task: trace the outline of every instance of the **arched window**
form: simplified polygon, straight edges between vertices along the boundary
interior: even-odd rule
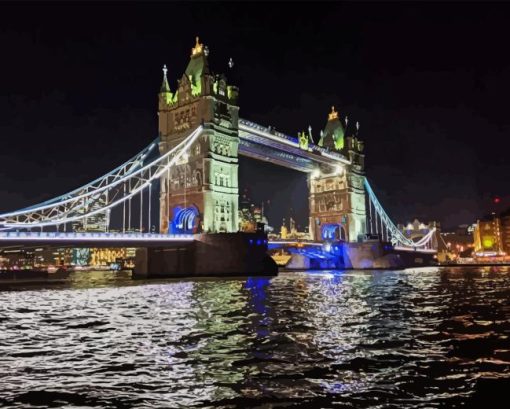
[[[196,170],[195,173],[195,181],[197,186],[201,186],[202,185],[202,181],[201,172],[198,170]]]

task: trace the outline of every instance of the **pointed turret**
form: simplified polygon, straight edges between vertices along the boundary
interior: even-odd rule
[[[163,79],[159,94],[160,98],[160,108],[162,108],[166,103],[166,105],[171,104],[173,99],[173,95],[170,89],[169,82],[168,84],[167,74],[168,70],[166,64],[163,67]]]
[[[170,88],[167,77],[167,72],[168,70],[166,64],[163,67],[163,80],[160,91],[161,93],[170,92]]]
[[[195,47],[191,48],[191,57],[187,67],[185,71],[185,74],[190,81],[192,87],[192,91],[193,95],[200,95],[202,92],[202,84],[203,86],[202,77],[210,75],[209,66],[207,57],[209,53],[207,46],[199,42],[199,38],[197,35]]]
[[[298,139],[299,145],[301,149],[308,150],[309,144],[309,135],[304,132],[302,132],[298,134]]]
[[[325,128],[320,140],[318,144],[319,146],[328,148],[332,150],[340,150],[344,148],[344,138],[345,134],[344,127],[338,117],[338,113],[333,105],[331,112],[328,115],[328,121]]]

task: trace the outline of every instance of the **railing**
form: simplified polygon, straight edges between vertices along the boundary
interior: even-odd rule
[[[111,233],[95,232],[24,232],[25,231],[17,232],[11,231],[9,232],[0,232],[0,241],[19,240],[35,240],[39,239],[46,240],[74,240],[115,241],[113,240],[142,241],[146,240],[151,241],[187,241],[194,240],[194,235],[184,234],[180,235],[176,234],[171,235],[167,234],[130,232],[126,233],[115,232]]]
[[[253,129],[256,129],[279,137],[286,140],[290,141],[299,145],[298,139],[282,133],[275,130],[271,127],[266,127],[244,119],[238,119],[241,124]]]
[[[426,248],[408,247],[400,246],[394,246],[394,250],[403,251],[415,252],[426,253],[437,253],[437,251],[436,249]]]

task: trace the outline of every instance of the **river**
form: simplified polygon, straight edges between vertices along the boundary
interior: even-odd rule
[[[201,279],[132,282],[126,273],[92,272],[75,273],[64,285],[29,286],[0,291],[0,407],[25,408],[57,407],[144,408],[319,408],[368,407],[387,408],[474,407],[510,388],[510,274],[506,267],[485,268],[428,268],[397,271],[342,271],[283,273],[273,278]]]

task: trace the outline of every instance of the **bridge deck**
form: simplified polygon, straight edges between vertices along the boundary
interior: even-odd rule
[[[76,232],[65,233],[61,232],[0,232],[0,247],[21,246],[44,246],[83,247],[157,247],[162,246],[167,247],[180,246],[189,244],[195,240],[194,235],[173,235],[146,233],[96,233],[88,232],[84,233]]]

